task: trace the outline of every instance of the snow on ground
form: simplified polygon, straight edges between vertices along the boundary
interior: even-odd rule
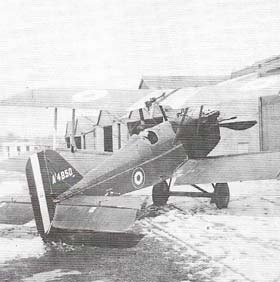
[[[38,257],[44,254],[45,252],[45,247],[40,237],[28,238],[5,238],[1,237],[0,240],[0,265],[1,265],[6,262],[11,260],[32,257]]]
[[[23,279],[22,280],[22,281],[27,282],[34,282],[38,281],[43,282],[53,281],[57,281],[57,279],[62,277],[72,275],[70,276],[82,274],[78,271],[68,271],[66,272],[61,270],[61,269],[57,269],[55,270],[46,272],[42,272],[35,274],[30,277]]]
[[[174,204],[176,208],[155,218],[144,219],[142,223],[146,228],[150,226],[150,235],[163,238],[174,242],[174,248],[182,256],[200,256],[200,263],[196,262],[192,267],[199,267],[205,270],[200,264],[208,263],[209,279],[211,281],[280,281],[280,275],[280,183],[276,181],[258,181],[253,182],[235,183],[231,185],[232,200],[228,209],[218,211],[214,205],[210,205],[208,199],[190,199],[176,197],[170,198],[170,203]]]
[[[38,257],[45,253],[45,246],[40,237],[31,235],[31,233],[34,233],[35,224],[34,220],[22,226],[18,226],[5,224],[0,224],[0,265],[6,262],[14,259],[18,259],[32,257]],[[28,193],[25,175],[21,173],[15,172],[11,172],[0,170],[0,197],[12,196],[21,196],[26,197]]]
[[[177,262],[180,267],[188,272],[188,276],[184,281],[276,281],[280,281],[280,181],[253,181],[252,182],[234,183],[230,184],[231,192],[231,200],[228,209],[220,210],[209,203],[209,199],[199,199],[180,197],[170,197],[169,205],[161,215],[153,218],[144,218],[138,222],[144,232],[164,245],[172,246],[172,249],[166,247],[166,252],[174,252],[178,258]],[[4,264],[11,260],[30,257],[41,257],[45,252],[45,247],[40,237],[34,235],[34,220],[19,229],[8,225],[0,225],[0,264]],[[0,182],[0,196],[28,193],[25,186],[26,181],[24,176],[13,173],[6,176],[4,172],[0,172],[2,182]],[[57,269],[46,274],[46,277],[59,277],[79,273],[64,272]],[[131,193],[135,195],[151,195],[151,187]],[[192,187],[173,187],[173,190],[193,190]],[[35,281],[39,276],[32,276],[25,281]],[[31,233],[24,236],[26,230]]]
[[[28,191],[26,178],[24,174],[23,173],[0,170],[0,197],[8,196],[21,195],[28,195]]]

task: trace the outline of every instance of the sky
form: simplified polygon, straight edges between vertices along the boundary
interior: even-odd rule
[[[187,0],[162,1],[154,0],[104,0],[100,1],[90,0],[73,1],[69,0],[8,0],[0,2],[0,98],[23,91],[26,87],[30,88],[60,86],[78,86],[101,89],[116,88],[134,89],[138,87],[142,75],[198,75],[227,74],[265,58],[279,54],[280,38],[279,34],[280,24],[280,2],[276,0],[247,0]],[[51,132],[52,116],[49,110],[20,110],[8,108],[0,111],[1,132],[16,131],[23,136],[42,135]],[[70,119],[70,114],[66,113],[62,115],[65,120]]]

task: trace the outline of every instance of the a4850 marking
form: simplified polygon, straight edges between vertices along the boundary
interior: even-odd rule
[[[72,176],[73,177],[74,177],[72,168],[70,167],[68,168],[63,170],[57,173],[53,174],[52,175],[52,184],[57,184],[55,183],[60,182]]]

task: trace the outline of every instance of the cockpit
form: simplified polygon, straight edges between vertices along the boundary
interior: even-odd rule
[[[157,143],[159,139],[158,138],[157,134],[154,131],[148,130],[144,131],[143,131],[138,135],[144,139],[149,141],[151,145],[152,144],[153,145]]]

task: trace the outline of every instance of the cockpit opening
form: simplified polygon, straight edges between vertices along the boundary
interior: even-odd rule
[[[145,139],[146,139],[152,144],[156,144],[158,142],[158,138],[157,134],[153,131],[148,130],[150,131],[145,131],[141,133],[141,136]]]

